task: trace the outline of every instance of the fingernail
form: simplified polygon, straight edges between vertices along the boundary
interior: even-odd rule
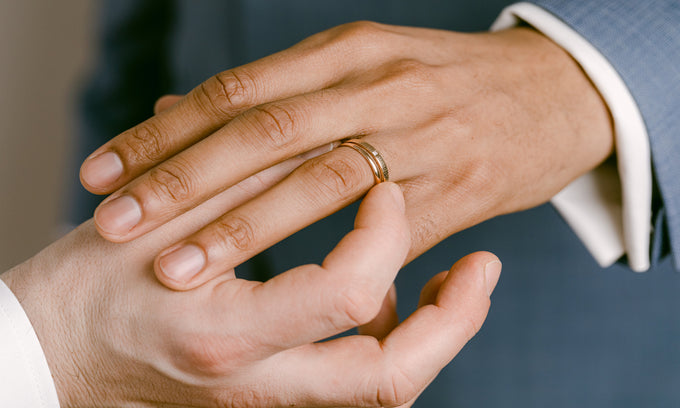
[[[124,195],[102,205],[95,213],[95,221],[100,228],[105,232],[117,235],[125,234],[138,224],[142,217],[141,208],[135,199],[129,196]]]
[[[103,188],[108,186],[117,180],[123,174],[123,166],[122,162],[117,154],[113,152],[106,152],[85,161],[82,168],[82,177],[87,185],[98,188]]]
[[[403,193],[400,187],[395,183],[390,182],[389,184],[388,182],[388,188],[389,188],[395,203],[402,213],[405,212],[405,205]]]
[[[487,292],[490,297],[495,288],[500,276],[502,268],[502,264],[499,260],[495,260],[486,264],[484,268],[485,279]]]
[[[171,280],[182,283],[187,282],[203,269],[205,262],[205,255],[202,249],[195,245],[186,245],[161,257],[159,261],[159,265],[162,273]]]

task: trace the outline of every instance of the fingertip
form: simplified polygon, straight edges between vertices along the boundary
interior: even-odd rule
[[[502,263],[496,255],[490,252],[484,251],[480,251],[469,255],[465,258],[468,258],[467,262],[471,263],[477,271],[480,271],[483,276],[487,295],[490,296],[494,290],[499,280],[502,268]]]
[[[372,195],[374,196],[377,195],[389,197],[391,199],[390,204],[395,208],[401,213],[405,213],[405,205],[404,196],[402,191],[398,184],[391,182],[384,182],[378,184],[372,188],[367,196]]]
[[[396,183],[388,182],[384,182],[373,187],[369,192],[360,207],[356,220],[356,227],[376,227],[390,229],[389,236],[385,236],[385,239],[395,239],[402,243],[405,248],[410,248],[411,242],[410,229],[408,221],[405,215],[405,206],[403,194],[400,187]]]
[[[79,173],[80,182],[86,190],[95,194],[105,194],[111,192],[115,183],[122,177],[125,168],[119,155],[112,151],[104,151],[103,153],[95,152],[85,159],[80,168]]]
[[[194,244],[181,244],[162,251],[156,258],[154,262],[154,271],[158,280],[166,286],[174,290],[183,291],[189,290],[201,285],[201,272],[206,268],[207,258],[204,249]]]
[[[131,231],[141,223],[143,215],[141,206],[135,198],[129,195],[122,195],[120,196],[111,196],[101,203],[95,210],[93,218],[96,228],[102,237],[112,242],[127,242],[135,238],[137,234]]]
[[[467,255],[462,258],[455,263],[449,271],[453,272],[460,269],[472,269],[476,271],[482,272],[487,264],[500,261],[496,255],[490,252],[486,251],[479,251]]]
[[[401,213],[405,213],[405,202],[403,192],[397,183],[390,182],[385,182],[387,183],[382,183],[389,192],[394,203]]]
[[[164,286],[170,289],[175,291],[182,292],[187,291],[193,289],[193,287],[187,285],[186,283],[174,281],[167,276],[159,266],[159,259],[158,256],[154,262],[154,273],[158,281]]]
[[[171,107],[179,101],[183,97],[179,95],[175,95],[170,94],[164,95],[157,99],[155,103],[153,108],[154,114],[158,114]]]
[[[454,307],[457,303],[456,297],[453,292],[463,291],[480,300],[487,299],[485,308],[488,308],[488,302],[489,296],[497,284],[502,266],[498,258],[494,254],[484,251],[480,251],[468,255],[462,258],[452,266],[444,283],[437,296],[436,303],[441,306],[447,305]]]
[[[487,291],[488,296],[491,296],[499,280],[502,268],[502,263],[498,259],[487,263],[484,268],[484,272]]]

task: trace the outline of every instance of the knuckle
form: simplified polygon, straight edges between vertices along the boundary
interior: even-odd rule
[[[253,248],[255,241],[255,234],[254,229],[250,221],[240,216],[229,216],[219,220],[212,230],[213,235],[212,240],[225,248],[235,248],[242,251]]]
[[[388,78],[412,89],[417,89],[419,93],[425,90],[430,90],[434,91],[441,88],[437,85],[435,67],[415,59],[402,59],[395,62],[387,74]]]
[[[448,188],[443,191],[443,194],[458,202],[475,202],[475,213],[485,213],[494,214],[501,210],[506,201],[511,201],[512,197],[517,191],[506,188],[506,176],[503,169],[490,161],[486,160],[472,160],[464,163],[459,163],[457,167],[449,170],[455,181]]]
[[[123,144],[122,149],[130,162],[135,163],[156,162],[164,158],[167,147],[166,141],[161,132],[159,127],[155,125],[152,121],[148,121],[136,126],[128,131],[123,138]]]
[[[196,335],[186,336],[186,337],[180,346],[178,352],[174,354],[178,362],[178,368],[191,374],[202,376],[215,377],[219,377],[227,374],[236,369],[235,362],[240,361],[239,356],[241,349],[234,345],[225,344],[224,339],[219,339],[214,336],[202,335]]]
[[[181,202],[193,198],[197,193],[197,188],[195,178],[188,165],[182,164],[176,160],[165,162],[162,166],[152,169],[149,173],[148,187],[154,193],[156,197],[162,200],[169,200],[175,203]]]
[[[340,49],[344,52],[350,51],[355,59],[365,57],[370,59],[373,56],[379,55],[390,49],[390,44],[388,41],[388,32],[383,25],[375,22],[367,21],[357,21],[337,26],[327,32],[325,46],[331,49]]]
[[[344,289],[338,290],[335,295],[333,301],[333,306],[334,318],[333,327],[341,330],[366,324],[376,317],[380,310],[382,301],[368,292],[367,290],[357,285],[353,285]]]
[[[232,117],[252,104],[256,97],[256,91],[255,82],[252,76],[243,69],[235,69],[219,73],[201,84],[198,89],[202,98],[204,104],[212,111],[222,116]]]
[[[364,177],[363,173],[365,164],[352,161],[349,157],[329,157],[309,161],[304,164],[305,170],[312,181],[309,185],[315,186],[318,190],[319,196],[324,198],[333,200],[350,197],[359,191]]]
[[[377,402],[382,407],[399,407],[404,405],[414,399],[418,395],[419,389],[415,383],[407,374],[404,370],[393,364],[392,363],[382,378],[377,391]]]
[[[289,109],[277,104],[269,104],[254,108],[254,114],[252,121],[259,131],[258,133],[261,137],[263,145],[279,149],[285,147],[296,144],[298,140],[298,133],[296,129],[298,121],[293,110]]]
[[[363,40],[374,36],[383,32],[379,23],[363,20],[343,24],[338,27],[338,33],[340,37],[345,40],[350,40],[352,41],[358,39]]]

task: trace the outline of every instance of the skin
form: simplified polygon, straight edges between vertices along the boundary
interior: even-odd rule
[[[393,180],[404,190],[411,240],[407,262],[452,234],[498,215],[519,211],[544,203],[575,179],[602,163],[613,151],[613,135],[610,117],[604,102],[577,63],[558,46],[531,28],[522,27],[494,33],[471,34],[361,22],[340,26],[308,38],[296,46],[253,63],[217,74],[180,99],[160,100],[159,107],[173,106],[118,136],[94,152],[83,164],[80,180],[91,193],[111,194],[94,214],[98,232],[109,241],[125,242],[138,238],[242,180],[294,156],[348,137],[362,137],[383,154]],[[158,279],[171,288],[183,290],[198,286],[284,238],[362,197],[375,181],[363,156],[349,148],[338,148],[304,163],[285,179],[248,202],[220,216],[216,221],[162,251],[154,263]],[[187,248],[198,258],[191,268],[178,268],[177,255]],[[135,216],[123,215],[120,203],[136,208]],[[102,157],[113,163],[103,172]]]
[[[195,290],[180,293],[168,290],[154,278],[152,263],[155,252],[201,226],[201,220],[208,220],[253,197],[245,189],[232,188],[130,244],[116,244],[103,240],[90,221],[21,265],[0,276],[19,299],[38,336],[53,375],[62,407],[368,407],[410,407],[422,390],[480,328],[490,305],[489,297],[499,277],[501,264],[494,255],[482,252],[465,257],[446,272],[436,275],[423,289],[419,309],[399,325],[395,315],[396,296],[390,286],[409,249],[409,235],[402,194],[396,184],[386,183],[373,188],[361,205],[354,228],[320,264],[299,266],[264,283],[236,279],[232,270]],[[326,338],[358,326],[360,334],[322,342]]]

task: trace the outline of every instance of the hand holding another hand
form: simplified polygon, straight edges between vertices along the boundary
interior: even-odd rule
[[[243,203],[259,191],[245,188],[231,188],[130,244],[113,244],[100,238],[90,221],[25,263],[2,275],[30,318],[47,357],[63,407],[105,406],[166,407],[172,406],[231,407],[409,406],[423,389],[481,327],[489,307],[489,296],[500,274],[500,262],[490,253],[477,253],[462,259],[448,272],[437,274],[423,289],[419,310],[397,326],[394,297],[387,293],[409,249],[409,235],[402,194],[397,186],[388,182],[375,187],[364,200],[357,215],[356,226],[326,258],[322,265],[302,265],[263,283],[236,279],[232,270],[192,291],[175,292],[161,286],[152,274],[153,257],[158,250],[200,227],[200,223]],[[359,325],[360,335],[320,341]],[[261,189],[277,180],[270,171],[262,181]]]
[[[411,237],[409,261],[451,234],[492,217],[542,204],[574,179],[601,163],[612,151],[613,138],[607,107],[578,65],[558,46],[530,28],[518,28],[495,33],[465,34],[436,30],[390,26],[364,22],[340,26],[316,35],[287,50],[212,77],[162,113],[125,132],[95,151],[82,167],[81,178],[90,192],[113,194],[97,209],[95,220],[98,231],[109,241],[124,242],[140,237],[238,182],[308,151],[348,137],[361,137],[377,148],[388,165],[392,179],[403,188]],[[334,212],[361,197],[374,182],[364,158],[352,149],[340,148],[305,162],[279,183],[244,204],[216,217],[217,221],[164,250],[156,261],[156,274],[163,283],[175,289],[189,289],[198,286],[302,228]],[[177,101],[165,99],[161,106]]]

